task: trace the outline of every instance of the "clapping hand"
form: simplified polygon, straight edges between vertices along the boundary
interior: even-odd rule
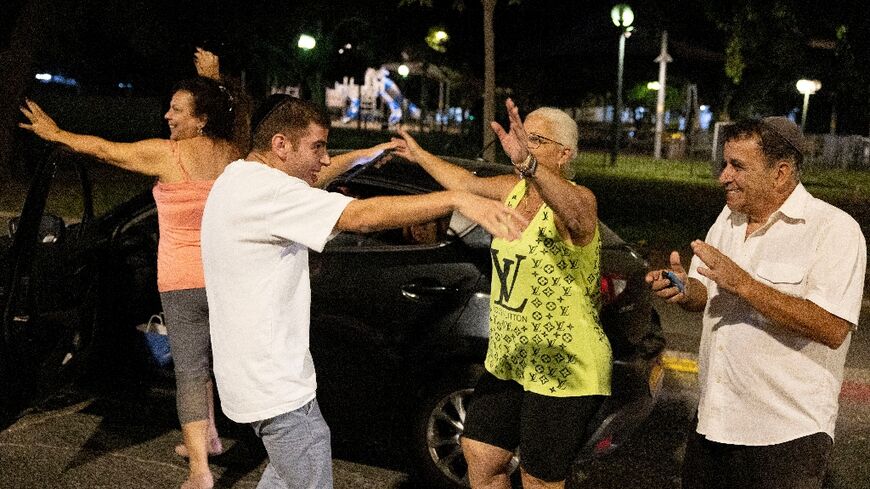
[[[677,251],[673,251],[670,256],[670,270],[658,270],[651,271],[645,276],[645,281],[650,284],[652,290],[659,297],[670,303],[679,303],[687,301],[689,297],[689,282],[687,274],[681,263],[680,256]],[[683,286],[682,290],[665,275],[666,271],[672,272],[678,280],[682,281]]]
[[[496,200],[483,197],[463,191],[463,198],[456,210],[468,218],[478,223],[495,237],[511,241],[520,238],[524,229],[528,226],[529,220],[517,211]]]
[[[395,151],[397,155],[402,157],[411,162],[418,162],[422,152],[424,151],[412,136],[404,129],[400,128],[398,131],[400,138],[392,138],[397,144]]]
[[[695,240],[690,244],[695,255],[704,263],[705,267],[698,267],[698,272],[702,275],[710,279],[714,282],[722,289],[732,293],[737,294],[739,289],[743,286],[753,281],[752,276],[744,270],[728,257],[716,248],[700,240]]]

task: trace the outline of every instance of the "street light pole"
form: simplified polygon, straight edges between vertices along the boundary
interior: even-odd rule
[[[654,149],[654,159],[661,159],[662,149],[662,140],[664,125],[664,116],[666,89],[666,69],[667,63],[673,61],[667,51],[667,31],[662,31],[661,50],[660,54],[654,61],[659,63],[659,70],[658,87],[656,110],[656,119]]]
[[[809,102],[810,92],[806,92],[802,95],[804,95],[802,112],[801,119],[801,126],[802,130],[806,127],[806,122],[808,106]]]
[[[797,81],[796,87],[799,92],[804,95],[803,107],[801,119],[801,130],[806,132],[806,122],[810,95],[816,93],[821,87],[821,82],[817,80],[802,79]]]
[[[613,143],[611,148],[610,165],[616,165],[621,133],[620,128],[621,123],[622,101],[623,72],[624,58],[625,36],[622,32],[619,38],[618,68],[617,77],[616,100],[612,120],[612,139]]]
[[[617,4],[611,11],[611,19],[616,26],[620,28],[617,81],[616,94],[616,100],[612,120],[612,145],[610,157],[610,165],[616,165],[619,146],[622,105],[622,96],[623,74],[625,42],[626,38],[630,35],[632,28],[630,27],[634,19],[634,15],[630,7],[626,4]]]
[[[299,97],[303,98],[307,97],[311,99],[316,103],[318,102],[316,90],[312,89],[312,85],[319,85],[319,75],[317,81],[313,83],[309,80],[311,68],[311,61],[312,51],[316,46],[316,39],[312,36],[302,32],[297,41],[297,47],[302,53],[301,57],[302,73],[299,93]]]

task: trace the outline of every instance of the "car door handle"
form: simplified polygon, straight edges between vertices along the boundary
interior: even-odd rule
[[[427,298],[438,296],[444,296],[456,294],[458,291],[455,287],[450,287],[437,283],[427,283],[425,284],[412,282],[401,287],[401,290],[403,297],[414,300],[421,300]]]

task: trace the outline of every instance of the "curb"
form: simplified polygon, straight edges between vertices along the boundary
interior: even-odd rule
[[[870,370],[845,367],[843,374],[843,380],[839,398],[843,399],[862,402],[870,402]],[[698,374],[697,354],[688,352],[670,350],[666,350],[662,356],[662,364],[665,370],[684,373],[694,374]]]
[[[665,350],[662,356],[662,364],[665,369],[678,372],[697,374],[698,372],[697,354],[693,353],[670,350]]]

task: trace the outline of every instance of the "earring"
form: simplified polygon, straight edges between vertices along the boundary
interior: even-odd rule
[[[198,129],[198,133],[201,137],[203,134],[203,130],[204,126],[200,126]]]

